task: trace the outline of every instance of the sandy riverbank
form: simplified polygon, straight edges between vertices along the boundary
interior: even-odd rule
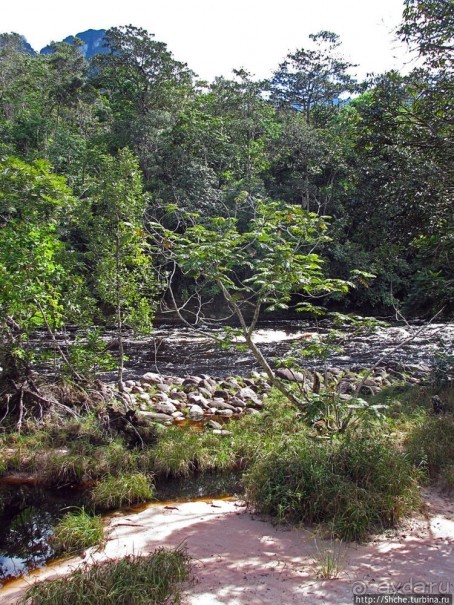
[[[323,580],[318,577],[317,555],[331,544],[314,538],[314,534],[309,530],[275,526],[268,521],[247,511],[240,501],[209,500],[168,505],[152,505],[137,513],[113,516],[108,523],[108,542],[102,552],[86,551],[85,557],[55,563],[22,579],[9,584],[0,591],[0,604],[13,605],[31,582],[66,574],[86,560],[120,557],[130,553],[148,553],[160,545],[173,546],[185,542],[193,561],[195,584],[185,587],[184,605],[266,605],[319,604],[348,605],[352,603],[352,594],[389,589],[410,592],[412,588],[425,592],[454,591],[454,503],[433,492],[426,492],[427,514],[406,521],[399,530],[378,536],[365,545],[341,545],[342,571],[338,580]]]

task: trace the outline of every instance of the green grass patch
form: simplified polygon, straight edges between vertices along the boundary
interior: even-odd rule
[[[132,605],[161,605],[165,603],[180,603],[180,584],[190,579],[190,559],[183,547],[172,550],[159,549],[147,557],[129,556],[117,561],[111,561],[89,565],[75,571],[68,577],[35,585],[29,589],[21,601],[20,605]]]
[[[154,495],[153,487],[150,478],[143,473],[137,472],[135,473],[116,476],[109,476],[99,481],[93,489],[91,493],[91,499],[93,504],[97,510],[109,510],[151,500]]]
[[[52,543],[57,554],[74,554],[92,546],[101,545],[104,539],[104,531],[102,519],[98,516],[92,516],[87,513],[84,508],[79,508],[66,514],[57,524],[54,528],[54,534],[52,539]]]
[[[444,466],[441,470],[439,480],[440,486],[444,492],[451,496],[454,495],[454,464],[451,463]]]
[[[272,515],[283,521],[328,524],[335,536],[344,540],[363,540],[374,530],[393,526],[405,515],[417,507],[419,500],[416,482],[418,473],[391,442],[378,434],[351,435],[344,440],[322,442],[296,436],[282,437],[278,443],[253,464],[243,478],[248,500],[254,504],[258,511]]]
[[[444,416],[429,416],[421,418],[411,429],[408,433],[405,440],[405,448],[408,453],[410,459],[416,466],[424,471],[428,479],[432,481],[436,481],[444,476],[445,483],[450,483],[451,469],[454,468],[454,417],[449,415]]]
[[[234,453],[231,448],[231,438],[214,435],[211,431],[201,432],[190,428],[169,427],[159,438],[157,444],[145,454],[148,458],[148,464],[155,474],[176,477],[188,477],[195,472],[209,472],[217,470],[225,470],[234,465]]]

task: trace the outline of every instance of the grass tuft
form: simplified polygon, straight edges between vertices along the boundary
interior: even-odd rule
[[[93,489],[91,495],[91,499],[96,509],[103,510],[107,510],[129,506],[136,503],[145,502],[151,500],[154,494],[153,489],[148,476],[139,472],[117,476],[109,476],[99,481]]]
[[[323,543],[321,544],[315,543],[316,549],[315,561],[317,568],[317,577],[325,580],[329,580],[338,578],[344,568],[345,560],[345,550],[343,547],[342,542],[337,542],[332,540],[327,544]]]
[[[57,554],[75,554],[89,547],[102,544],[103,540],[103,523],[101,517],[89,515],[83,507],[74,511],[67,513],[57,524],[54,529],[54,534],[52,540],[53,545]]]
[[[450,473],[449,468],[454,466],[454,416],[428,416],[422,419],[412,427],[405,441],[405,447],[411,461],[425,472],[428,479],[432,481],[436,481],[441,477],[445,475],[449,477]]]
[[[120,560],[97,563],[77,570],[67,577],[34,585],[26,593],[19,605],[140,605],[161,605],[165,603],[180,603],[180,583],[190,579],[190,560],[184,548],[180,547],[174,550],[159,549],[145,557],[131,555]]]
[[[359,435],[355,434],[342,441],[314,441],[297,435],[283,438],[280,443],[257,460],[245,474],[244,481],[248,498],[259,511],[276,517],[282,521],[310,523],[325,523],[331,526],[334,536],[347,541],[363,540],[374,530],[393,526],[405,515],[416,507],[419,502],[416,480],[417,472],[391,442],[378,434]]]

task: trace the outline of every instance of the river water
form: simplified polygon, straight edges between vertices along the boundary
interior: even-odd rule
[[[411,371],[421,369],[427,371],[433,362],[436,353],[453,353],[454,343],[454,323],[431,324],[413,338],[422,325],[397,325],[377,328],[374,332],[358,334],[351,330],[345,332],[326,359],[299,356],[301,365],[310,368],[332,367],[357,368],[370,367],[384,355],[384,365]],[[214,376],[243,375],[259,367],[253,356],[247,351],[221,347],[208,337],[201,334],[196,334],[188,328],[161,326],[154,331],[152,336],[140,339],[128,338],[126,344],[127,361],[125,376],[134,378],[146,371],[156,371],[164,374],[180,376],[205,373]],[[291,321],[263,323],[258,326],[254,339],[268,360],[282,359],[292,355],[298,356],[298,349],[317,342],[327,342],[329,326]],[[399,343],[407,341],[401,348],[396,349]]]
[[[331,349],[331,353],[324,359],[298,356],[297,349],[308,345],[325,342],[332,325],[327,322],[320,323],[296,321],[262,321],[255,332],[254,339],[267,359],[273,364],[274,360],[296,355],[302,367],[321,369],[325,366],[358,369],[370,367],[383,357],[383,365],[409,371],[429,371],[436,354],[454,354],[454,322],[429,324],[423,327],[423,323],[394,324],[360,332],[352,328],[342,328],[342,335]],[[215,377],[231,375],[243,375],[259,368],[256,361],[248,351],[221,347],[203,331],[195,332],[189,328],[160,324],[147,337],[136,337],[131,333],[126,333],[125,344],[126,360],[124,377],[133,379],[148,371],[177,376],[208,374]],[[115,333],[111,330],[103,338],[114,356],[117,351]],[[46,334],[37,334],[34,344],[37,349],[51,347]],[[65,347],[75,338],[73,334],[58,335],[61,346]],[[103,374],[106,380],[114,379],[114,371]]]

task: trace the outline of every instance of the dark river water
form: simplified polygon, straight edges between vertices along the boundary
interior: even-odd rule
[[[296,355],[302,367],[320,368],[325,365],[356,369],[369,367],[384,355],[383,365],[411,371],[420,368],[427,370],[437,353],[452,354],[454,347],[454,323],[436,323],[428,325],[421,331],[422,323],[381,327],[369,332],[358,333],[353,329],[343,329],[343,336],[335,342],[331,352],[325,359],[298,356],[297,349],[315,343],[324,343],[328,337],[329,325],[295,321],[260,322],[254,338],[256,343],[269,361],[285,358],[290,355]],[[194,333],[189,328],[161,325],[154,329],[150,336],[138,338],[130,334],[126,334],[125,349],[128,359],[125,365],[125,379],[135,378],[148,371],[177,376],[208,374],[213,376],[242,375],[259,368],[256,361],[248,351],[221,347],[204,334]],[[116,353],[115,336],[112,331],[106,338],[112,353]],[[36,341],[36,346],[49,346],[44,335]],[[106,379],[114,378],[114,372],[105,374]],[[398,344],[406,341],[404,345],[396,350]]]
[[[72,507],[81,505],[81,490],[73,489],[45,490],[31,485],[8,485],[0,483],[0,498],[6,504],[2,512],[0,508],[0,585],[29,571],[42,566],[55,554],[50,538],[53,533],[54,524]]]
[[[216,376],[235,374],[244,374],[259,367],[250,352],[233,349],[222,349],[211,340],[200,335],[191,334],[190,329],[164,328],[156,330],[153,337],[143,340],[129,340],[126,349],[129,357],[128,370],[130,374],[141,374],[143,370],[158,371],[164,374],[179,375],[207,373]],[[367,335],[356,335],[352,333],[338,343],[335,350],[326,359],[326,365],[343,367],[370,366],[385,354],[387,364],[403,367],[424,367],[430,365],[436,352],[442,350],[453,350],[454,324],[438,324],[429,327],[400,349],[393,351],[400,342],[407,340],[418,330],[420,326],[404,327],[399,326],[380,328],[375,332]],[[255,340],[267,358],[271,360],[285,357],[296,352],[298,348],[318,340],[324,341],[327,337],[327,329],[317,328],[313,325],[293,322],[275,322],[271,325],[262,324],[256,332]],[[307,367],[319,367],[325,363],[323,359],[303,357],[300,362]]]

